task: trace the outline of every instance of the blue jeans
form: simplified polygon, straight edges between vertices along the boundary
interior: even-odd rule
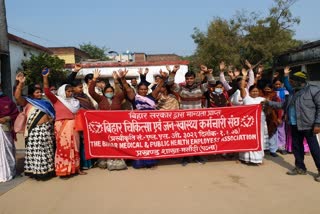
[[[309,146],[310,150],[312,156],[316,166],[320,173],[320,149],[316,136],[313,132],[313,130],[303,130],[299,131],[296,126],[292,126],[291,124],[292,134],[292,151],[294,155],[295,159],[295,166],[301,169],[306,170],[306,167],[304,163],[304,147],[303,143],[304,137],[305,137]]]

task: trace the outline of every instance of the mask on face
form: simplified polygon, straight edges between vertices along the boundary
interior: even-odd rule
[[[220,88],[215,88],[215,93],[220,94],[222,93],[222,89]]]
[[[110,99],[113,97],[113,93],[105,93],[105,96]]]

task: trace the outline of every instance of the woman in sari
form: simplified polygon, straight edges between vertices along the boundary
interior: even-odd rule
[[[122,84],[126,94],[129,100],[133,102],[134,105],[137,110],[156,110],[156,99],[158,96],[162,87],[164,84],[164,80],[162,79],[158,82],[157,86],[152,92],[148,94],[148,87],[150,84],[143,77],[137,88],[137,94],[135,94],[134,90],[130,87],[125,78],[125,74],[126,75],[128,71],[121,71],[121,69],[118,73]],[[149,159],[151,160],[134,160],[133,163],[133,167],[136,168],[149,168],[153,167],[157,165],[158,161],[153,159]],[[160,73],[163,78],[167,77],[167,73],[160,71]],[[138,73],[142,74],[142,69],[140,69]],[[148,73],[147,72],[142,76],[146,77],[144,76]]]
[[[13,134],[14,134],[12,130],[14,122],[18,114],[19,113],[15,103],[11,100],[8,96],[4,95],[0,84],[0,182],[5,182],[10,180],[14,177],[16,172],[15,149]]]
[[[83,175],[87,173],[81,171],[80,166],[80,156],[79,151],[80,141],[78,132],[75,129],[75,115],[78,111],[80,107],[80,102],[76,99],[73,96],[72,86],[67,84],[62,85],[58,90],[56,96],[50,92],[49,85],[48,76],[50,73],[49,71],[47,74],[43,74],[43,78],[44,90],[45,94],[54,106],[56,113],[56,119],[54,127],[54,130],[56,138],[56,144],[55,167],[56,175],[61,177],[68,176],[74,174],[78,174]]]
[[[55,117],[55,112],[51,103],[46,100],[42,99],[42,90],[33,86],[28,87],[28,97],[22,97],[22,90],[24,86],[25,78],[23,74],[19,73],[16,78],[18,82],[15,92],[15,97],[17,104],[25,108],[25,110],[27,117],[26,126],[24,134],[26,147],[24,171],[26,175],[36,179],[44,179],[49,178],[55,175],[54,166],[54,146],[55,140],[53,130],[53,121]]]
[[[248,164],[253,164],[257,165],[262,164],[264,156],[264,141],[269,138],[268,137],[267,125],[266,124],[265,115],[262,111],[261,116],[261,150],[259,151],[255,151],[243,152],[239,153],[239,158],[241,162]],[[247,94],[246,87],[245,89],[244,84],[241,84],[240,93],[241,91],[241,96],[243,99],[243,104],[246,105],[259,104],[267,99],[264,98],[259,96],[261,92],[260,91],[256,85],[252,85],[249,89],[249,94]]]

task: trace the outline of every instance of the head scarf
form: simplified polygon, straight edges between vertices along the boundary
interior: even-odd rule
[[[67,85],[68,84],[65,84],[60,87],[59,88],[57,92],[57,97],[71,112],[75,114],[79,110],[80,106],[80,104],[79,100],[78,100],[73,97],[68,97],[67,99],[65,89]]]

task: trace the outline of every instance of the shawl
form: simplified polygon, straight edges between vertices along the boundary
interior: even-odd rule
[[[58,89],[57,94],[58,95],[57,97],[73,114],[76,114],[80,107],[80,103],[79,100],[78,100],[73,97],[68,98],[66,97],[65,88],[67,85],[68,84],[64,84]]]

